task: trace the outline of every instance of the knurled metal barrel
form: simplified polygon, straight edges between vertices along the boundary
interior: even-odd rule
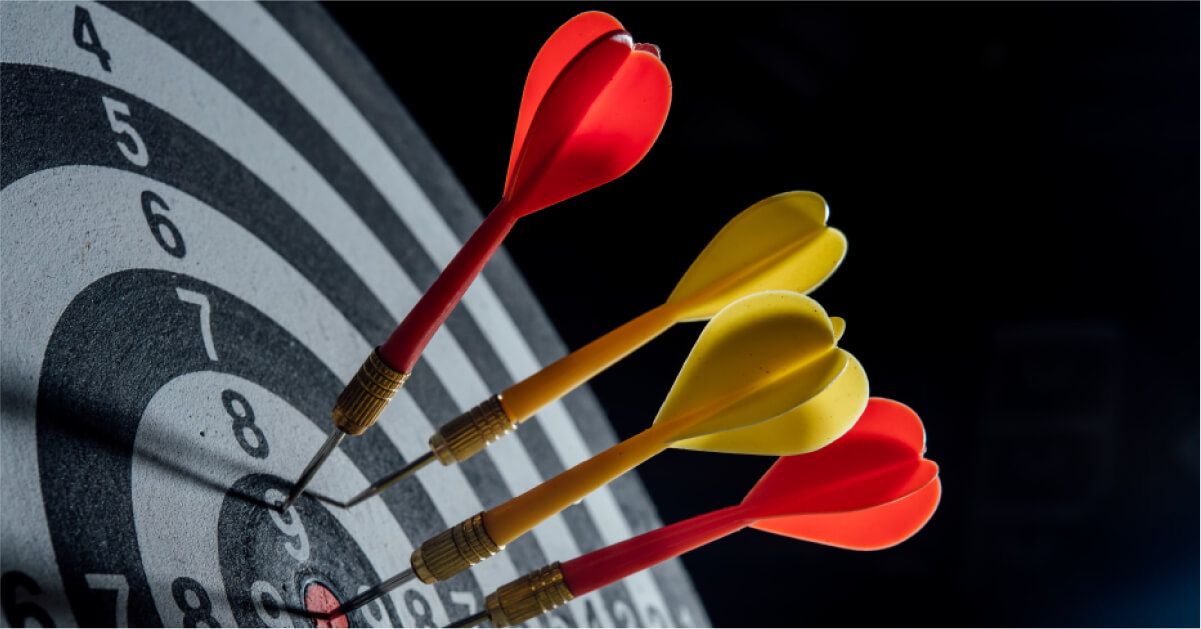
[[[355,374],[339,396],[332,412],[333,421],[337,428],[350,435],[359,435],[375,423],[384,409],[404,384],[410,374],[391,369],[379,356],[377,351],[373,351]]]
[[[567,588],[560,566],[560,562],[556,562],[528,574],[498,588],[495,592],[486,597],[485,606],[495,627],[503,627],[514,626],[537,617],[558,607],[573,599],[575,595]]]
[[[414,573],[422,582],[429,584],[445,580],[500,552],[504,547],[495,544],[485,529],[481,512],[429,539],[413,552],[411,562]]]
[[[489,444],[515,429],[517,424],[511,420],[502,403],[499,395],[495,395],[440,427],[429,440],[430,449],[444,466],[462,462],[486,448]]]

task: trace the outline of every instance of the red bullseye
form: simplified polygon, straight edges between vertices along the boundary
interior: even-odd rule
[[[314,582],[305,587],[304,598],[304,607],[316,621],[316,627],[325,629],[329,628],[346,629],[349,625],[346,615],[328,616],[340,607],[340,602],[330,589],[319,583]]]

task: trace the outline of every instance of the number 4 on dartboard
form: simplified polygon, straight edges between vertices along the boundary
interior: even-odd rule
[[[73,30],[74,42],[79,48],[96,56],[104,71],[111,72],[110,60],[111,56],[109,52],[103,48],[89,12],[83,8],[76,5]]]

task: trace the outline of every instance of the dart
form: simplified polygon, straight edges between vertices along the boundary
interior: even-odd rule
[[[481,512],[425,541],[411,554],[410,569],[359,596],[369,599],[415,577],[428,584],[445,580],[490,557],[546,519],[668,447],[734,453],[789,455],[817,450],[844,434],[866,406],[869,385],[861,365],[848,353],[836,346],[844,327],[842,320],[829,318],[816,300],[788,291],[768,291],[743,298],[721,310],[703,329],[651,427],[492,509]]]
[[[553,563],[508,583],[486,597],[484,610],[451,626],[472,626],[488,619],[496,627],[520,624],[567,602],[638,572],[749,527],[809,542],[860,551],[879,550],[899,544],[920,530],[936,510],[941,490],[936,463],[923,458],[925,447],[924,429],[918,416],[907,406],[889,399],[872,398],[853,427],[835,442],[813,453],[782,457],[773,464],[739,504],[678,522],[562,563]],[[352,609],[344,604],[341,613]]]
[[[381,347],[373,351],[340,394],[331,413],[335,429],[307,465],[280,508],[284,510],[298,497],[331,453],[347,435],[359,435],[373,425],[386,406],[405,383],[422,352],[518,219],[615,179],[634,167],[650,150],[665,122],[671,99],[671,80],[654,44],[637,44],[616,19],[600,11],[577,15],[554,32],[535,57],[525,83],[502,198]]]
[[[473,626],[487,619],[497,628],[522,623],[569,601],[652,566],[749,527],[805,541],[852,550],[869,551],[892,547],[911,537],[930,520],[942,495],[937,464],[924,458],[924,432],[919,417],[904,404],[874,397],[855,426],[841,438],[818,452],[781,458],[771,467],[740,504],[684,520],[565,562],[552,564],[498,588],[485,599],[485,610],[450,626]]]
[[[789,290],[807,294],[825,281],[840,264],[846,253],[846,238],[837,230],[827,226],[828,207],[824,199],[814,192],[794,191],[769,197],[752,205],[729,221],[693,262],[665,302],[555,362],[443,425],[429,439],[430,450],[403,468],[379,480],[345,503],[348,507],[364,501],[437,459],[444,466],[467,460],[552,403],[679,322],[709,320],[724,306],[742,297],[765,290]]]

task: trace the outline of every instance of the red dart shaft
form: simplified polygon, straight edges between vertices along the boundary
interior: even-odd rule
[[[741,506],[732,506],[681,521],[643,534],[622,542],[588,553],[561,565],[564,581],[571,593],[577,597],[605,586],[640,571],[738,531],[750,524],[751,520],[746,517]]]
[[[482,270],[517,220],[506,209],[507,201],[503,201],[485,219],[379,350],[381,357],[392,369],[409,374],[432,337],[458,303],[467,289]]]

